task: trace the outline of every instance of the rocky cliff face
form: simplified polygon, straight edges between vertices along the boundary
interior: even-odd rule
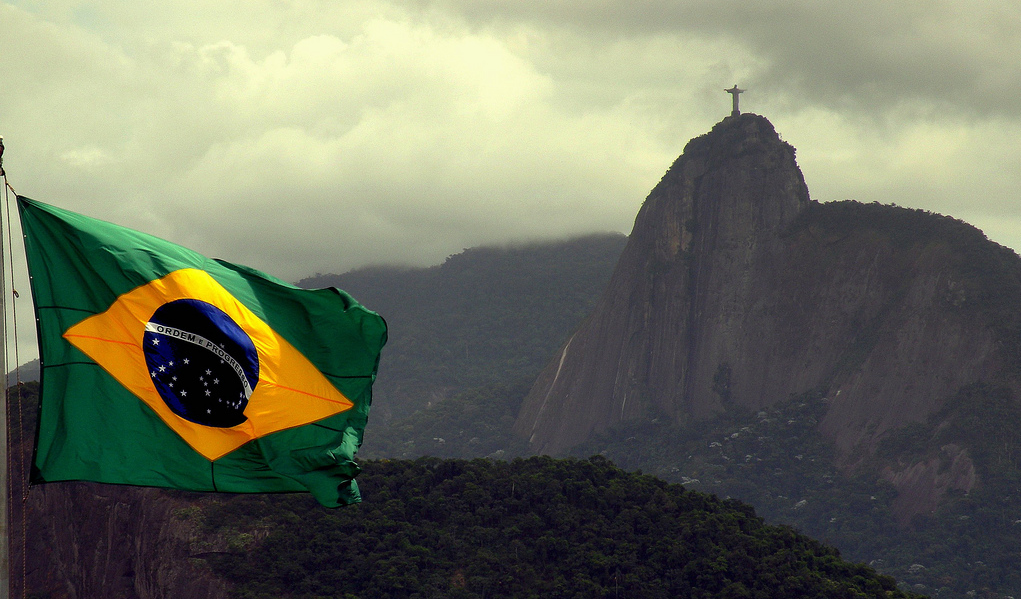
[[[60,483],[32,489],[28,505],[31,536],[27,540],[26,576],[29,591],[36,596],[75,599],[98,597],[117,599],[170,599],[174,598],[219,599],[227,596],[227,584],[212,575],[202,561],[191,559],[212,550],[196,523],[187,518],[192,502],[182,496],[157,489],[138,489],[86,483]],[[21,577],[15,573],[16,585]]]
[[[12,394],[12,458],[22,462],[9,473],[14,497],[11,501],[10,531],[12,595],[56,599],[174,599],[184,597],[198,599],[221,599],[228,596],[229,585],[214,575],[201,557],[209,553],[228,550],[238,540],[206,533],[196,519],[199,504],[212,500],[207,496],[158,489],[84,483],[53,483],[30,488],[23,503],[24,483],[32,450],[37,384],[28,384],[20,398]]]
[[[590,317],[552,359],[525,400],[514,428],[539,452],[557,454],[624,420],[665,416],[680,422],[694,422],[729,409],[758,410],[810,391],[825,393],[830,406],[818,429],[838,447],[842,467],[852,469],[870,454],[889,431],[932,416],[960,387],[977,381],[1000,380],[1014,386],[993,324],[966,307],[976,300],[952,244],[924,231],[906,234],[884,222],[879,210],[861,210],[852,218],[838,218],[842,206],[813,203],[795,159],[795,149],[781,140],[765,117],[748,114],[726,118],[707,134],[692,141],[645,201],[606,293]],[[909,496],[921,483],[936,490],[925,500],[905,500],[904,514],[928,509],[932,495],[969,485],[967,455],[959,450],[920,465],[907,464],[885,476]],[[951,466],[963,476],[940,481],[926,474]]]

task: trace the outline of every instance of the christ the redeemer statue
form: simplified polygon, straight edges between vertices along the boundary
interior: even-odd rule
[[[733,106],[731,116],[737,116],[740,114],[739,107],[739,95],[747,90],[739,89],[736,83],[733,88],[723,90],[732,95]]]

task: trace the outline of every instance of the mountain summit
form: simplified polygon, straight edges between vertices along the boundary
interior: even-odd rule
[[[775,257],[785,249],[784,232],[811,201],[796,160],[794,148],[781,140],[768,120],[752,113],[725,118],[707,134],[692,140],[645,201],[605,295],[590,318],[570,340],[540,377],[521,409],[517,427],[540,452],[557,453],[622,420],[662,413],[676,419],[704,418],[723,409],[723,403],[732,399],[753,408],[773,402],[778,391],[788,394],[791,357],[778,361],[777,334],[783,335],[788,315],[777,310]]]
[[[987,241],[976,228],[946,217],[894,207],[844,202],[820,204],[811,200],[793,148],[781,140],[768,120],[752,113],[725,118],[707,134],[692,140],[647,198],[604,296],[593,312],[544,369],[523,404],[514,428],[538,452],[560,454],[594,434],[631,419],[667,418],[679,423],[696,422],[732,410],[754,411],[790,401],[792,397],[813,395],[828,405],[817,429],[836,447],[842,469],[860,465],[891,432],[912,423],[925,423],[967,385],[985,381],[1015,386],[1014,342],[1007,341],[989,298],[988,280],[1016,281],[1019,271],[1015,254]],[[977,477],[967,449],[950,443],[942,453],[887,466],[884,475],[906,498],[900,508],[903,519],[930,509],[948,489],[970,490]],[[974,259],[990,268],[977,273]],[[1016,285],[1002,293],[1017,295]]]

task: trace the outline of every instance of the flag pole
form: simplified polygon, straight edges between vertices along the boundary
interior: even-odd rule
[[[0,451],[2,455],[0,462],[0,479],[3,485],[3,491],[0,495],[0,547],[0,599],[9,599],[11,582],[9,541],[10,537],[10,509],[9,500],[10,494],[8,440],[8,395],[6,353],[7,348],[6,327],[6,281],[4,269],[5,256],[3,247],[4,241],[4,232],[1,217],[0,219],[0,339],[2,343],[0,351],[0,374],[3,378],[3,403],[0,412]],[[0,135],[0,178],[4,186],[4,198],[7,197],[6,177],[3,168],[3,139]]]

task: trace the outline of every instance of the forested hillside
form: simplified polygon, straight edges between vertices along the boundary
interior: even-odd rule
[[[331,511],[304,494],[266,495],[203,494],[88,483],[55,483],[33,490],[29,504],[26,571],[30,578],[29,597],[99,596],[133,598],[187,596],[215,598],[368,599],[598,598],[773,597],[854,597],[884,599],[914,596],[898,589],[895,580],[865,565],[846,562],[835,550],[784,526],[768,526],[748,505],[693,491],[651,476],[625,471],[599,455],[586,459],[520,458],[512,460],[474,459],[368,460],[359,479],[366,501]],[[27,457],[24,434],[31,434],[38,385],[30,383],[18,392],[22,431],[15,440],[18,454]],[[485,403],[482,395],[462,399],[468,405]],[[17,502],[14,522],[20,521],[22,504]],[[46,514],[60,508],[59,518]]]
[[[910,596],[896,589],[895,581],[863,565],[844,562],[835,551],[786,527],[768,526],[746,505],[691,491],[649,476],[625,472],[598,456],[589,460],[519,459],[514,461],[421,459],[413,461],[378,461],[366,463],[360,481],[370,501],[346,509],[326,511],[308,499],[243,496],[204,504],[202,510],[181,515],[201,520],[209,534],[236,539],[232,550],[203,556],[218,574],[234,582],[237,597],[311,599],[340,596],[345,599],[430,598],[480,599],[486,597],[593,599],[627,597],[650,599],[750,597],[765,598],[852,597],[884,599]]]
[[[389,326],[389,337],[374,390],[375,399],[370,425],[400,418],[471,387],[533,378],[557,347],[588,314],[604,288],[627,238],[619,234],[598,234],[565,241],[502,247],[471,248],[448,258],[443,264],[419,270],[388,267],[365,268],[340,275],[318,275],[298,282],[305,287],[337,286],[353,295],[360,303],[384,316]]]

